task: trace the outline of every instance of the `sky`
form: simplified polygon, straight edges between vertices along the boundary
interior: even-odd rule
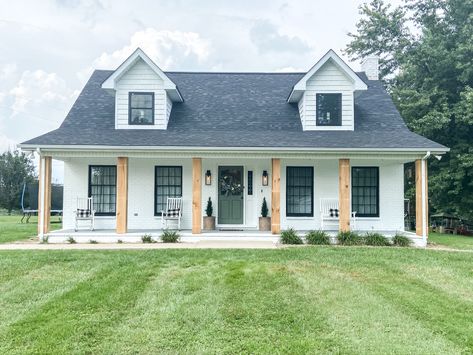
[[[61,123],[94,69],[114,69],[138,47],[142,48],[162,70],[177,71],[307,71],[328,49],[334,49],[355,70],[359,70],[359,63],[351,63],[342,51],[350,40],[348,33],[355,31],[355,25],[360,16],[358,8],[364,1],[346,0],[251,0],[229,1],[207,0],[192,1],[174,0],[134,1],[102,0],[0,0],[0,151],[13,148],[17,144],[57,128]],[[57,161],[53,166],[53,180],[62,181],[61,164]],[[402,0],[392,0],[394,6]]]

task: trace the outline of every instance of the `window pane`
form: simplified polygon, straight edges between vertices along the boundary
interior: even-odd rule
[[[116,166],[90,166],[89,181],[89,196],[93,198],[93,204],[97,215],[115,214],[116,208]]]
[[[326,126],[341,126],[341,112],[342,94],[316,94],[317,121],[317,125]]]
[[[287,167],[286,174],[286,216],[313,216],[313,167]]]
[[[152,108],[153,106],[153,94],[146,94],[132,93],[130,98],[131,102],[130,103],[132,108]]]
[[[182,197],[182,167],[173,167],[155,166],[155,214],[158,215],[164,210],[166,210],[167,198],[170,197]]]
[[[379,216],[379,188],[378,177],[379,171],[378,167],[352,167],[352,211],[357,212],[357,216],[364,217],[375,217]]]
[[[153,110],[151,109],[131,109],[130,115],[131,115],[130,119],[130,123],[135,124],[152,124],[153,122]]]

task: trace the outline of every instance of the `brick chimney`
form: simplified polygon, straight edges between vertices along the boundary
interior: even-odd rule
[[[361,68],[365,73],[369,81],[370,80],[378,80],[379,78],[379,57],[377,56],[368,56],[363,59],[361,64]]]

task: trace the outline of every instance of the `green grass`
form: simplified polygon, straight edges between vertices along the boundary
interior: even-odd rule
[[[29,223],[20,223],[21,217],[20,215],[14,215],[10,216],[0,215],[0,243],[6,243],[21,240],[27,239],[33,236],[37,236],[37,217],[35,216],[31,217]],[[51,223],[51,229],[53,230],[61,228],[61,223]],[[59,217],[52,217],[51,221],[55,222],[59,221]]]
[[[430,233],[429,236],[428,241],[436,244],[437,245],[443,246],[456,249],[473,250],[473,236],[469,236],[457,235],[448,234]]]
[[[393,248],[343,247],[307,247],[272,250],[162,250],[126,251],[1,251],[0,257],[0,353],[32,354],[37,353],[105,353],[110,354],[133,353],[381,353],[457,354],[473,352],[473,272],[470,253],[465,253]]]

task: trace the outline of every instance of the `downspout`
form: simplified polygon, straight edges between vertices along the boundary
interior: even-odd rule
[[[44,238],[44,211],[45,185],[44,177],[45,169],[44,163],[41,162],[42,157],[40,148],[36,148],[36,152],[39,156],[39,167],[40,165],[39,173],[41,185],[40,188],[40,199],[39,204],[40,210],[39,219],[40,217],[39,224],[40,229],[39,236],[39,241],[42,242]]]
[[[422,210],[422,238],[423,244],[427,245],[427,237],[428,233],[427,229],[428,227],[426,219],[426,212],[427,214],[426,207],[427,209],[426,193],[425,188],[426,190],[426,163],[427,159],[431,156],[431,152],[427,151],[426,155],[421,159],[421,184],[422,192],[421,190]]]

